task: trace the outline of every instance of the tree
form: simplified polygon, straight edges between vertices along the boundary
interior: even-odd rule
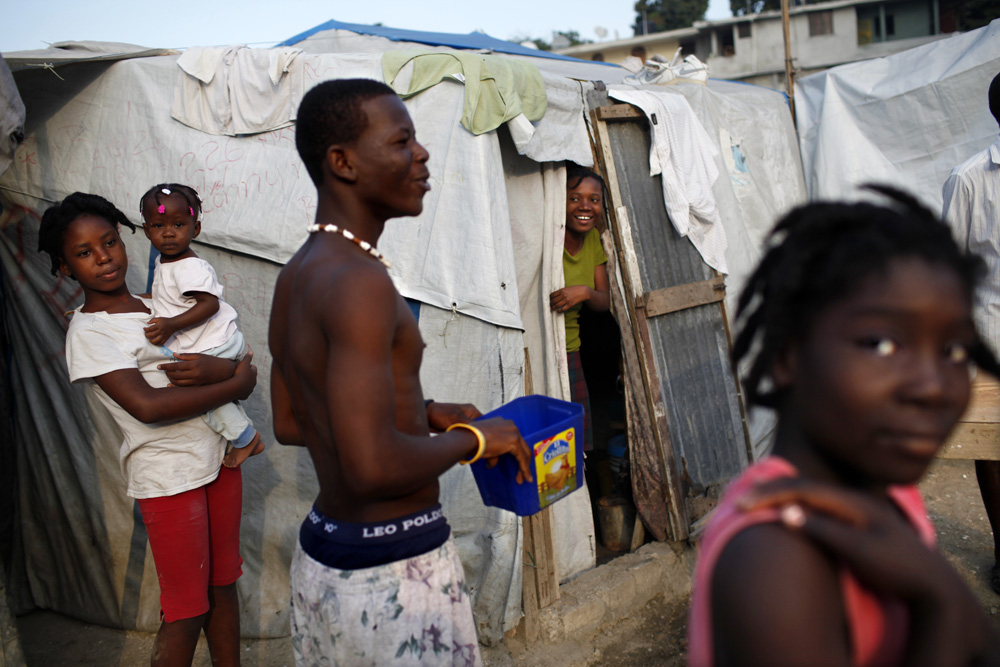
[[[568,46],[576,46],[576,45],[592,43],[592,40],[581,38],[578,31],[572,30],[567,31],[557,31],[552,42],[556,42],[556,36],[560,36],[569,42]]]
[[[1000,15],[1000,0],[945,0],[941,4],[942,27],[944,27],[946,16],[953,21],[953,28],[958,31],[969,31],[986,25]]]
[[[781,0],[730,0],[730,7],[734,16],[741,16],[759,13],[766,10],[781,10]],[[789,2],[790,6],[794,6],[796,2]]]
[[[539,50],[550,51],[554,48],[563,48],[576,45],[592,43],[592,40],[580,38],[578,31],[572,30],[567,31],[557,31],[554,35],[553,43],[546,42],[545,40],[538,38],[522,37],[516,37],[510,40],[511,41],[520,44],[527,41],[534,43]],[[556,36],[561,36],[564,40],[568,41],[568,44],[562,44],[554,46]]]
[[[527,42],[533,43],[538,50],[545,51],[551,51],[552,47],[550,43],[542,39],[518,36],[507,40],[517,44],[523,44]]]
[[[708,7],[708,0],[639,0],[635,3],[636,19],[633,29],[636,36],[692,26],[693,22],[702,19]]]

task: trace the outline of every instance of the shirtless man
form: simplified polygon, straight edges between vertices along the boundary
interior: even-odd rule
[[[423,344],[416,320],[391,281],[374,247],[389,218],[419,215],[428,185],[427,150],[416,141],[414,127],[403,103],[388,86],[373,80],[326,81],[308,92],[299,107],[296,140],[299,153],[318,190],[317,226],[277,279],[268,339],[273,358],[271,385],[275,436],[279,442],[307,446],[319,480],[319,496],[303,525],[291,567],[293,644],[297,665],[330,664],[478,665],[481,661],[463,571],[438,501],[438,477],[456,463],[513,454],[519,466],[518,482],[530,481],[530,452],[513,423],[500,418],[467,424],[481,413],[472,406],[425,402],[419,380]]]

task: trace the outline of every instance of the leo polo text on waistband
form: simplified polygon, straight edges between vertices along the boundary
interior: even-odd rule
[[[424,533],[438,528],[446,522],[440,503],[422,510],[411,514],[385,521],[369,523],[353,523],[334,520],[326,516],[313,506],[306,520],[340,543],[370,544],[374,542],[391,541]]]

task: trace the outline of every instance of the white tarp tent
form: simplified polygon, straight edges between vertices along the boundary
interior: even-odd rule
[[[941,212],[943,185],[951,169],[990,144],[997,137],[997,123],[990,114],[987,102],[988,84],[1000,70],[1000,18],[984,27],[884,57],[843,65],[804,78],[796,82],[795,100],[803,167],[810,199],[857,198],[857,185],[869,182],[890,183],[915,194],[934,210]]]
[[[263,433],[270,433],[266,329],[273,283],[281,264],[298,248],[312,219],[315,191],[294,149],[294,126],[238,136],[209,134],[171,119],[176,93],[188,83],[175,55],[65,65],[57,71],[17,71],[33,62],[30,54],[6,54],[28,110],[27,137],[0,182],[0,251],[10,326],[16,408],[20,539],[12,572],[15,609],[37,604],[98,623],[151,630],[158,626],[158,588],[140,520],[125,493],[117,462],[118,435],[112,422],[78,388],[67,384],[63,352],[64,312],[80,302],[76,283],[50,276],[46,258],[36,252],[38,215],[53,202],[76,190],[103,194],[138,223],[137,199],[151,185],[169,180],[194,185],[206,203],[198,253],[215,266],[260,368],[258,388],[246,407]],[[421,141],[429,148],[433,190],[420,217],[390,222],[379,248],[393,261],[392,275],[402,294],[419,302],[419,324],[427,345],[421,380],[429,398],[473,402],[486,412],[523,393],[526,347],[529,351],[535,392],[568,398],[562,323],[548,308],[548,293],[561,285],[565,184],[563,160],[591,163],[584,98],[598,72],[609,82],[628,73],[611,67],[538,58],[549,106],[543,120],[475,136],[460,126],[464,87],[448,80],[406,101]],[[713,84],[659,87],[659,95],[685,94],[712,138],[719,137],[717,196],[729,237],[730,267],[744,272],[756,258],[755,244],[777,215],[803,198],[802,182],[783,96],[751,86]],[[243,577],[239,583],[244,635],[266,637],[287,634],[288,565],[300,522],[316,493],[315,477],[306,451],[274,445],[244,466]],[[520,616],[521,528],[515,515],[483,506],[468,468],[456,467],[442,478],[442,501],[469,577],[481,640],[496,643]],[[387,46],[355,35],[346,54],[306,41],[291,45],[304,51],[282,61],[282,105],[295,109],[303,91],[322,80],[355,76],[382,78],[380,54]],[[589,499],[584,491],[555,504],[555,543],[562,580],[594,565],[594,534]],[[144,292],[149,278],[150,245],[141,234],[125,236],[130,258],[129,286]],[[242,90],[236,69],[228,69],[225,85]],[[577,66],[580,80],[565,78]]]

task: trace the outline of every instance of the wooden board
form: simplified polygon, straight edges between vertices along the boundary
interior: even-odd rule
[[[989,423],[959,422],[945,446],[938,454],[939,458],[949,459],[982,460],[1000,460],[1000,423]]]
[[[529,527],[528,519],[522,519],[523,532],[522,551],[522,609],[523,615],[519,624],[519,629],[524,635],[526,642],[531,643],[537,640],[540,632],[539,607],[537,594],[536,575],[537,570],[533,562],[533,555],[535,550],[532,537],[534,533]]]
[[[1000,423],[1000,383],[992,378],[979,375],[973,383],[969,406],[961,419],[962,422],[988,423]]]
[[[537,514],[522,519],[523,542],[522,555],[522,610],[524,615],[521,621],[526,641],[530,643],[537,640],[540,633],[539,610],[548,606],[559,599],[558,574],[550,509],[546,508]],[[525,395],[534,394],[533,389],[531,365],[528,349],[525,347]]]
[[[539,609],[547,607],[559,599],[560,595],[559,590],[550,508],[547,507],[536,514],[527,518],[525,533],[530,536],[532,551],[527,553],[528,538],[525,539],[526,553],[526,566],[532,568],[535,574],[532,584],[535,586]]]
[[[619,120],[646,119],[642,111],[630,104],[609,104],[597,108],[597,118],[602,121]]]
[[[969,406],[942,450],[937,456],[948,459],[1000,460],[1000,382],[981,375],[973,383]]]
[[[725,296],[724,279],[720,276],[709,280],[656,290],[645,295],[643,301],[647,317],[654,317],[698,306],[721,301]]]
[[[546,508],[537,514],[522,519],[523,535],[522,591],[523,617],[521,621],[526,642],[530,643],[538,640],[540,632],[539,610],[552,604],[560,598],[550,508]]]

